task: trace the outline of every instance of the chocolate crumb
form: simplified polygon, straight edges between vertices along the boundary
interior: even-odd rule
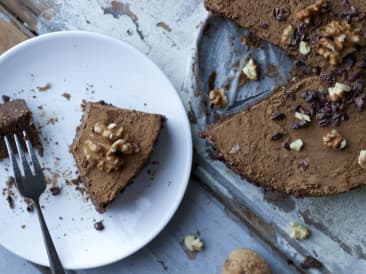
[[[10,97],[6,95],[2,95],[2,99],[4,103],[5,103],[10,101]]]
[[[99,221],[95,223],[94,222],[94,227],[97,231],[101,231],[104,230],[105,227],[104,226],[103,221]]]
[[[6,199],[8,203],[9,207],[9,208],[14,209],[15,208],[14,199],[13,200],[12,196],[8,195]]]
[[[307,160],[301,160],[300,162],[299,160],[298,167],[300,168],[304,171],[308,168],[309,164]]]
[[[302,121],[298,122],[292,122],[291,124],[291,128],[293,129],[297,129],[304,128],[307,124],[307,122],[305,121]]]
[[[33,212],[34,211],[34,207],[33,204],[31,204],[27,206],[26,210],[29,212]]]
[[[285,134],[281,132],[277,132],[273,134],[272,133],[271,139],[275,141],[276,140],[277,140],[281,139],[284,135]]]
[[[296,97],[295,93],[292,91],[286,91],[286,98],[291,100],[295,101]]]
[[[53,186],[55,187],[52,187],[51,186],[50,191],[53,196],[56,196],[60,194],[61,192],[61,188],[57,186]]]
[[[300,264],[302,268],[307,269],[312,268],[316,268],[318,269],[322,267],[323,265],[320,261],[311,256],[306,256],[303,262]]]
[[[290,145],[289,143],[285,142],[283,144],[282,142],[282,147],[287,150],[291,150]]]
[[[275,113],[272,113],[271,119],[275,121],[277,121],[284,120],[286,117],[287,116],[283,113],[277,112],[273,112]]]

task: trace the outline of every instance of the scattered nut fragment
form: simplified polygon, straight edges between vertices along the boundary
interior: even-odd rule
[[[358,158],[358,163],[362,168],[366,169],[366,150],[361,150]]]
[[[203,242],[198,236],[192,235],[186,235],[184,239],[184,244],[186,249],[191,252],[197,252],[202,251],[204,247],[204,243]]]
[[[351,87],[347,85],[342,83],[336,82],[334,87],[329,87],[328,90],[329,97],[331,101],[335,102],[344,98],[346,92],[352,91],[350,90],[352,89]]]
[[[294,27],[292,25],[288,25],[283,31],[282,33],[281,40],[281,44],[284,45],[289,45],[291,41],[291,37],[293,36],[294,32]]]
[[[251,57],[245,66],[242,71],[250,80],[257,81],[259,80],[259,69],[258,65],[254,59],[252,58]]]
[[[295,112],[295,118],[296,118],[301,121],[310,122],[311,120],[310,116],[306,114],[298,112]]]
[[[271,268],[269,266],[263,258],[253,251],[248,249],[244,249],[240,248],[241,249],[236,249],[232,251],[226,259],[223,265],[222,270],[222,274],[272,274]]]
[[[211,104],[217,106],[215,107],[223,108],[228,104],[228,100],[227,97],[224,92],[224,89],[220,88],[218,89],[214,89],[209,92],[209,96],[210,102]]]
[[[301,240],[308,238],[310,235],[310,231],[304,226],[300,224],[292,223],[290,223],[290,237],[294,239]]]
[[[323,137],[323,142],[326,146],[336,150],[340,150],[344,149],[347,145],[347,142],[345,138],[335,129],[332,130],[332,131]]]
[[[312,17],[313,16],[320,11],[324,10],[328,6],[328,2],[325,0],[316,0],[315,3],[310,5],[305,8],[300,10],[295,14],[295,18],[298,20],[302,21],[307,24],[309,24]]]
[[[41,92],[45,91],[51,88],[51,84],[49,83],[47,83],[42,86],[37,86],[38,91]]]
[[[236,154],[240,149],[239,143],[238,145],[237,143],[233,145],[228,153],[231,154]]]
[[[343,21],[332,21],[322,29],[321,33],[323,36],[319,41],[317,45],[317,53],[327,59],[329,59],[330,65],[336,65],[342,62],[344,57],[350,54],[355,51],[357,46],[363,46],[365,43],[365,38],[361,35],[359,30],[351,30],[351,25]]]
[[[298,151],[297,152],[301,151],[302,148],[304,144],[302,140],[300,139],[298,139],[294,141],[290,144],[290,149],[294,151]]]
[[[299,53],[303,55],[308,55],[311,51],[311,47],[309,43],[310,42],[301,41],[299,44]]]

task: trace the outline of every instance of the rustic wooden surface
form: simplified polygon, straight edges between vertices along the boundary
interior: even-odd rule
[[[197,167],[193,171],[204,181],[199,184],[207,185],[221,203],[193,182],[190,187],[182,207],[164,232],[148,246],[141,251],[122,262],[96,270],[77,273],[120,273],[123,268],[123,273],[164,273],[164,265],[168,266],[167,273],[179,273],[183,269],[188,273],[220,273],[219,266],[228,251],[235,246],[253,246],[261,253],[267,250],[269,255],[263,253],[275,269],[275,273],[292,273],[301,272],[284,263],[287,257],[291,258],[298,266],[304,255],[310,255],[320,258],[327,266],[321,271],[311,270],[307,273],[365,273],[366,261],[366,236],[363,232],[366,225],[366,213],[363,206],[366,192],[365,188],[337,197],[299,200],[276,193],[264,193],[254,186],[245,184],[245,192],[241,181],[239,185],[226,185],[222,182],[233,180],[232,172],[215,173],[214,167],[201,159],[206,150],[202,148],[196,156]],[[169,76],[189,109],[189,96],[183,88],[186,72],[191,70],[191,55],[198,32],[207,15],[201,0],[177,0],[173,1],[159,0],[121,0],[120,2],[108,0],[0,0],[1,48],[3,50],[15,43],[33,35],[38,35],[53,31],[78,29],[106,34],[131,44],[154,61]],[[193,232],[200,229],[208,247],[204,253],[198,255],[196,260],[189,260],[181,250],[179,242],[186,232]],[[34,267],[0,249],[0,273],[38,273]],[[311,238],[300,243],[289,239],[287,234],[290,221],[305,223],[311,228],[313,234]],[[240,221],[225,214],[227,207],[239,217]],[[264,242],[257,239],[258,232]],[[238,200],[233,193],[243,198]],[[191,205],[191,200],[198,201]]]
[[[3,52],[14,45],[30,37],[55,30],[80,29],[95,31],[113,36],[128,42],[136,47],[155,61],[169,75],[178,90],[182,86],[186,68],[189,63],[189,53],[199,27],[205,16],[201,1],[177,1],[173,4],[160,1],[147,5],[142,1],[131,2],[131,7],[124,3],[112,5],[110,1],[36,1],[2,0],[0,8],[0,52]],[[93,270],[77,271],[77,273],[139,273],[218,273],[225,258],[232,249],[239,247],[251,248],[266,258],[271,265],[275,273],[296,273],[295,269],[269,245],[261,240],[259,236],[251,227],[244,224],[208,192],[192,179],[186,196],[176,215],[163,232],[145,248],[125,260],[112,265]],[[50,273],[47,269],[29,263],[0,247],[0,273]],[[198,230],[207,246],[204,251],[191,258],[182,250],[181,241],[187,233],[197,233]],[[79,15],[81,6],[86,9]],[[73,5],[79,5],[76,10]],[[83,2],[88,4],[83,7]]]

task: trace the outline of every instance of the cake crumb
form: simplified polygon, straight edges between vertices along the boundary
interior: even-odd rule
[[[54,186],[50,188],[50,191],[53,196],[56,196],[60,194],[61,192],[61,188],[57,186]]]
[[[41,92],[47,91],[47,90],[51,88],[51,84],[47,82],[47,83],[42,86],[37,86],[38,91]]]
[[[71,96],[71,94],[66,92],[62,93],[62,96],[68,100],[70,100]]]
[[[161,21],[157,23],[156,26],[161,28],[167,31],[167,32],[171,32],[171,28],[164,22]]]
[[[94,225],[95,230],[100,231],[104,230],[105,228],[104,223],[103,225],[103,221],[97,221],[99,222],[95,222]]]
[[[5,103],[10,101],[10,97],[6,95],[2,95],[2,99],[4,103]]]

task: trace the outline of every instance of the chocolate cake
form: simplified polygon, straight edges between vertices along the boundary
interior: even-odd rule
[[[341,65],[349,55],[357,59],[364,58],[366,52],[358,50],[365,45],[366,9],[366,2],[362,0],[334,0],[330,1],[324,0],[260,0],[205,0],[206,7],[215,14],[232,20],[241,26],[246,28],[255,33],[258,37],[268,41],[282,48],[289,54],[315,68],[319,68],[326,71],[335,66]]]
[[[359,0],[290,0],[263,1],[245,0],[205,0],[206,7],[215,14],[230,19],[265,40],[284,49],[288,54],[295,57],[299,63],[305,63],[313,67],[312,71],[295,79],[285,87],[279,87],[273,95],[248,109],[208,127],[204,136],[213,146],[221,160],[239,175],[267,189],[272,189],[300,196],[321,196],[345,192],[366,183],[366,142],[362,139],[366,132],[363,125],[366,115],[363,111],[366,105],[365,83],[366,53],[366,36],[364,31],[366,24],[366,2]]]
[[[287,87],[281,87],[270,97],[244,111],[208,127],[204,135],[217,151],[219,158],[239,175],[267,189],[272,189],[300,196],[321,196],[345,192],[357,187],[366,183],[366,143],[365,139],[366,131],[364,124],[366,117],[366,112],[362,111],[366,104],[366,95],[363,91],[363,86],[357,88],[340,83],[336,83],[334,87],[325,88],[321,81],[319,76],[311,76]]]
[[[85,184],[89,195],[97,211],[104,212],[106,206],[114,200],[118,193],[122,191],[140,171],[148,160],[153,150],[163,123],[164,117],[160,115],[130,110],[122,109],[103,103],[93,103],[89,102],[85,104],[84,113],[81,123],[77,130],[76,136],[72,145],[72,152],[80,172],[82,180]]]
[[[27,106],[25,101],[21,99],[15,99],[17,100],[7,101],[0,105],[0,132],[1,136],[11,136],[14,134],[18,134],[18,136],[23,136],[23,130],[25,130],[29,137],[32,144],[39,149],[40,154],[42,155],[43,149],[39,136],[32,117],[32,113]],[[0,140],[0,159],[8,157],[8,155],[3,137]],[[11,142],[13,142],[13,138],[10,138]]]

